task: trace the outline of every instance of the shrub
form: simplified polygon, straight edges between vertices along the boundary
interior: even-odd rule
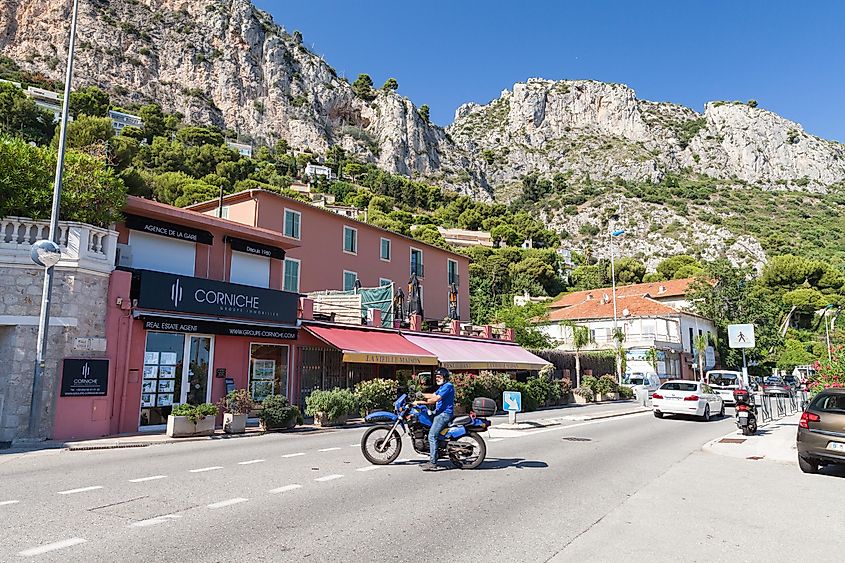
[[[560,390],[560,397],[566,397],[572,390],[572,383],[570,379],[564,378],[557,382],[559,386]]]
[[[230,392],[224,397],[220,399],[218,406],[221,411],[235,415],[249,414],[254,407],[254,402],[246,389],[237,389]]]
[[[529,379],[526,384],[526,387],[529,393],[538,404],[542,404],[550,400],[555,400],[559,398],[559,387],[546,377],[535,377]]]
[[[573,393],[585,398],[588,402],[592,402],[595,398],[593,390],[591,388],[584,386],[574,388]]]
[[[466,408],[470,408],[474,398],[481,395],[481,387],[478,380],[479,376],[472,374],[452,374],[451,381],[455,389],[455,399],[456,403]]]
[[[477,380],[478,386],[477,390],[478,396],[482,396],[494,399],[501,408],[502,394],[514,381],[511,375],[506,373],[498,373],[487,371],[482,371]]]
[[[367,414],[376,410],[391,410],[392,404],[397,397],[398,389],[398,382],[395,380],[382,379],[379,378],[361,382],[356,385],[354,395],[362,416]]]
[[[314,390],[306,399],[306,413],[310,416],[314,416],[318,413],[324,413],[329,420],[335,420],[350,413],[355,411],[356,405],[355,397],[351,391],[347,389],[335,388],[331,390]]]
[[[591,390],[595,395],[598,383],[598,379],[590,375],[586,375],[581,378],[581,387]]]
[[[625,386],[618,386],[618,392],[621,399],[630,399],[634,398],[634,392],[632,388]]]
[[[606,374],[601,376],[597,381],[596,385],[593,389],[595,393],[604,395],[617,392],[618,387],[619,387],[614,377]]]
[[[199,405],[181,404],[174,406],[171,413],[174,416],[185,416],[194,424],[208,416],[216,416],[218,413],[218,407],[211,403],[203,403]]]
[[[528,412],[537,410],[538,406],[538,402],[528,385],[529,384],[512,380],[505,390],[508,391],[516,391],[521,393],[522,401],[522,408],[523,412]]]
[[[258,416],[267,428],[285,428],[291,426],[291,423],[302,425],[304,421],[301,413],[298,407],[290,404],[284,396],[278,395],[268,395],[262,402],[263,409]]]

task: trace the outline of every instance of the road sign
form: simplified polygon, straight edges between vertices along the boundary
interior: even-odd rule
[[[755,341],[754,324],[733,324],[728,326],[728,333],[729,347],[734,348],[755,348]]]
[[[503,401],[504,409],[509,412],[522,412],[521,403],[521,392],[511,391],[503,391]]]

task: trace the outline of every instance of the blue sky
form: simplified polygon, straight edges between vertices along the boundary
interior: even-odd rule
[[[845,2],[822,0],[811,2],[726,0],[504,1],[431,0],[423,3],[398,0],[302,0],[296,1],[256,0],[257,5],[273,14],[275,20],[289,30],[300,29],[305,44],[352,81],[360,73],[369,73],[378,87],[390,76],[398,79],[400,92],[418,105],[429,104],[433,121],[444,126],[450,123],[459,104],[469,101],[486,103],[517,82],[532,77],[555,79],[591,79],[628,84],[644,99],[679,103],[701,111],[706,100],[758,100],[759,105],[801,123],[809,133],[845,142],[845,53],[842,48]]]

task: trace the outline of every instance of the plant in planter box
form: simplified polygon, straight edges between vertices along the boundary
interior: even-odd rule
[[[244,433],[246,426],[246,419],[250,412],[254,407],[254,403],[249,393],[246,389],[238,389],[230,392],[219,401],[219,407],[224,412],[223,425],[225,433]]]
[[[259,415],[262,427],[266,430],[285,429],[289,429],[304,423],[302,415],[298,407],[290,404],[284,396],[278,395],[268,395],[262,402],[262,409]]]
[[[596,383],[594,390],[597,396],[597,400],[613,400],[616,398],[615,394],[617,393],[618,385],[614,377],[607,374],[601,376]]]
[[[572,391],[575,398],[576,403],[583,404],[594,401],[594,393],[592,389],[588,387],[582,385],[581,387],[577,387]]]
[[[331,390],[316,390],[306,397],[306,414],[314,417],[315,424],[322,426],[345,424],[348,414],[355,411],[356,407],[355,397],[351,391],[347,389],[336,388]]]
[[[572,383],[570,379],[565,378],[558,381],[557,383],[560,389],[561,402],[568,402],[570,399],[570,395],[572,391]]]
[[[386,410],[391,411],[393,403],[397,397],[399,383],[394,380],[383,379],[377,378],[372,380],[360,382],[355,387],[354,395],[361,415],[365,416],[370,413],[379,410]]]
[[[181,404],[174,406],[167,422],[167,435],[173,437],[179,437],[205,435],[210,435],[214,433],[215,423],[215,418],[218,413],[218,409],[216,405],[209,403],[204,403],[199,405]]]

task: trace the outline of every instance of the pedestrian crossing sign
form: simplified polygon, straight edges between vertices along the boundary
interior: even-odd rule
[[[755,348],[755,341],[754,324],[732,324],[728,326],[728,334],[729,346],[732,348]]]

